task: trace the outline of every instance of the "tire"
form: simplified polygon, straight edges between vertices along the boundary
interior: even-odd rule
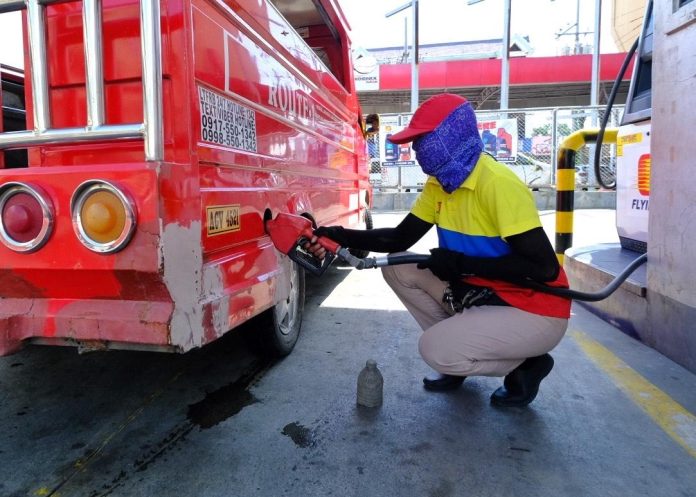
[[[293,261],[289,261],[290,283],[290,290],[287,298],[279,302],[272,308],[264,312],[252,321],[245,331],[245,337],[248,344],[253,351],[264,356],[275,358],[284,357],[291,353],[299,337],[302,321],[305,298],[305,271]]]
[[[370,209],[365,209],[365,215],[364,220],[366,229],[369,230],[373,229],[373,221]],[[364,258],[368,256],[370,252],[367,250],[349,249],[349,252],[354,256],[360,258]]]

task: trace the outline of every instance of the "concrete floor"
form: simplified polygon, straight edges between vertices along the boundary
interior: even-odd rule
[[[33,347],[0,360],[0,496],[284,496],[453,496],[598,496],[696,496],[696,376],[576,306],[568,334],[552,353],[557,362],[535,402],[525,409],[497,409],[490,406],[488,397],[502,382],[496,378],[469,378],[458,391],[439,395],[422,390],[421,377],[430,372],[417,353],[418,327],[374,270],[355,271],[335,265],[320,279],[308,278],[308,296],[302,335],[294,352],[283,361],[269,365],[248,352],[236,334],[184,356],[126,352],[96,353],[80,356],[72,349]],[[384,405],[377,410],[356,407],[356,380],[367,359],[376,359],[384,377]],[[586,213],[589,243],[597,243],[598,226],[608,225],[606,212]],[[404,215],[376,213],[376,225],[390,225]],[[429,238],[417,247],[424,252],[433,242]]]

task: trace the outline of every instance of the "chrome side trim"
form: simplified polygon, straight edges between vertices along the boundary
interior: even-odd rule
[[[0,149],[5,148],[49,144],[104,140],[112,140],[134,138],[142,137],[144,133],[143,125],[135,124],[131,125],[109,125],[92,128],[73,128],[51,129],[41,133],[29,131],[13,132],[0,133]]]
[[[103,125],[105,121],[104,90],[102,37],[102,5],[101,0],[83,0],[83,32],[85,59],[86,85],[87,120],[88,127],[98,127]]]
[[[160,7],[159,0],[140,0],[141,30],[142,70],[144,117],[145,139],[145,154],[148,161],[159,161],[163,159],[163,138],[162,85],[161,34]]]
[[[31,68],[31,80],[33,104],[33,117],[35,130],[39,133],[45,132],[51,125],[48,90],[48,85],[46,51],[46,30],[45,7],[37,0],[26,0],[30,64]]]
[[[105,106],[102,14],[102,0],[83,0],[83,33],[85,56],[87,116],[87,127],[65,128],[51,128],[46,42],[46,26],[45,9],[48,4],[63,2],[67,0],[0,0],[0,13],[26,9],[33,105],[34,131],[0,133],[0,149],[25,147],[37,145],[125,139],[143,139],[146,161],[160,161],[164,158],[163,117],[163,99],[160,0],[140,0],[140,16],[143,108],[143,123],[106,125]]]

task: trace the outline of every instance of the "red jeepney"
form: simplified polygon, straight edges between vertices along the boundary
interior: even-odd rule
[[[282,355],[291,352],[299,333],[304,299],[304,274],[296,264],[274,250],[263,223],[281,211],[306,215],[322,224],[365,225],[371,200],[363,122],[354,85],[347,23],[336,0],[91,0],[80,1],[0,0],[0,12],[24,9],[26,94],[15,91],[24,83],[16,71],[3,71],[3,131],[0,135],[0,285],[0,355],[10,354],[26,343],[76,346],[83,350],[122,348],[183,352],[210,342],[257,315],[256,337],[268,350]],[[17,120],[26,114],[26,126],[16,128]]]

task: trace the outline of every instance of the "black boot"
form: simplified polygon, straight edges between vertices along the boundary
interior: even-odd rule
[[[453,390],[461,386],[466,376],[457,376],[444,374],[440,374],[437,378],[431,378],[425,377],[423,380],[424,388],[429,391],[446,391]]]
[[[552,370],[554,363],[553,358],[548,354],[526,359],[523,363],[507,375],[504,380],[504,386],[497,389],[491,396],[491,404],[502,407],[522,407],[527,405],[533,401],[537,395],[540,383]]]

